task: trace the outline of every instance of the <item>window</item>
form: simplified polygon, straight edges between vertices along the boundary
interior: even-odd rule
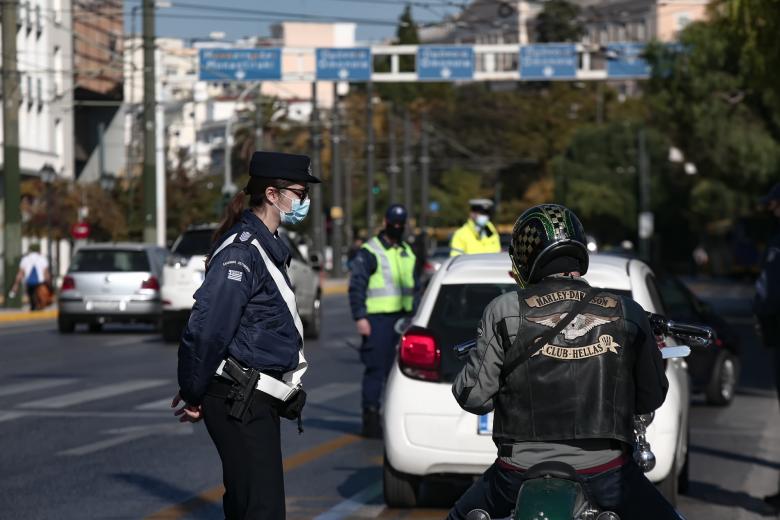
[[[28,74],[26,77],[26,97],[28,109],[32,106],[33,102],[33,81],[31,75]]]
[[[108,249],[89,249],[83,250],[76,254],[71,267],[71,271],[76,272],[145,272],[150,270],[149,260],[145,251]]]
[[[213,243],[212,238],[214,233],[214,229],[208,228],[209,229],[189,230],[184,232],[172,247],[172,253],[183,257],[204,256],[208,254],[211,249]]]
[[[26,29],[27,33],[31,32],[33,28],[33,24],[32,9],[31,3],[28,1],[25,5],[25,15]]]
[[[42,20],[42,14],[41,7],[40,5],[36,5],[35,9],[36,27],[36,33],[39,38],[41,34],[43,29]]]
[[[38,110],[41,110],[44,102],[43,95],[42,79],[37,77],[36,82],[36,97],[38,105]]]

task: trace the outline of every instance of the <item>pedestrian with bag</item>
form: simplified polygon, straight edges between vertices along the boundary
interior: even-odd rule
[[[223,506],[226,520],[280,520],[286,518],[279,416],[297,420],[301,431],[301,413],[306,397],[300,379],[308,367],[303,354],[303,331],[287,269],[291,254],[278,235],[278,226],[299,224],[306,216],[309,208],[309,184],[321,182],[311,174],[310,161],[307,156],[270,152],[254,152],[250,164],[248,185],[229,202],[225,217],[215,234],[215,242],[206,261],[207,268],[204,282],[194,296],[195,303],[181,339],[178,355],[178,380],[180,389],[172,403],[172,408],[184,404],[174,412],[182,422],[196,422],[203,419],[222,461],[224,487]]]
[[[46,257],[40,253],[40,246],[37,244],[31,244],[28,249],[28,253],[22,258],[18,272],[13,285],[9,294],[11,298],[15,297],[21,283],[24,282],[30,306],[31,311],[41,310],[51,304],[51,290],[49,289],[51,282],[50,266]]]

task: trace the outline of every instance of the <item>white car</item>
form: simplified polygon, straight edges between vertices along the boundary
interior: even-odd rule
[[[519,288],[509,274],[511,266],[508,254],[499,254],[458,256],[446,262],[434,276],[406,333],[402,338],[397,359],[387,382],[384,412],[384,498],[390,507],[415,507],[422,479],[433,476],[469,476],[481,474],[495,461],[497,450],[491,437],[492,415],[479,417],[462,410],[452,395],[451,384],[462,365],[450,347],[474,338],[484,309],[496,296]],[[677,499],[678,485],[687,486],[688,456],[689,377],[684,359],[670,359],[665,362],[669,388],[665,402],[656,412],[647,436],[657,460],[656,467],[646,475],[674,505]],[[585,278],[592,286],[602,287],[613,293],[632,296],[647,311],[663,314],[664,310],[651,269],[639,260],[591,254],[589,268]]]
[[[204,280],[205,272],[205,257],[210,251],[216,226],[212,224],[190,227],[174,242],[169,256],[163,268],[163,280],[161,289],[162,309],[161,329],[165,341],[178,342],[194,303],[193,296]],[[321,324],[321,307],[320,259],[315,254],[307,261],[288,239],[283,229],[280,229],[279,237],[286,242],[292,256],[288,272],[292,283],[306,338],[314,339],[319,336]]]

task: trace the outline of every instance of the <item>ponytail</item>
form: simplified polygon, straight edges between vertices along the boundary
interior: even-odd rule
[[[237,193],[230,201],[226,207],[223,218],[212,237],[212,250],[206,258],[206,265],[208,266],[214,250],[217,246],[217,241],[240,220],[243,211],[246,203],[247,196],[244,190]]]

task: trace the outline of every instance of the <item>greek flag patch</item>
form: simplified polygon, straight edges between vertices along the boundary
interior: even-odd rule
[[[228,270],[227,280],[231,280],[241,282],[243,277],[243,273],[242,271],[232,270]]]
[[[239,236],[239,240],[243,242],[247,241],[251,236],[251,235],[249,232],[245,231]]]

